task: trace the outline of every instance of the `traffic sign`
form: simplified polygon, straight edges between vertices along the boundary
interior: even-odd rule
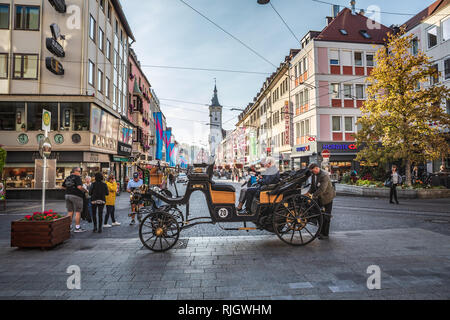
[[[322,157],[325,158],[330,158],[330,151],[327,149],[326,149],[322,151]]]
[[[48,110],[43,109],[42,116],[42,130],[45,131],[50,132],[51,128],[51,112],[47,111]]]

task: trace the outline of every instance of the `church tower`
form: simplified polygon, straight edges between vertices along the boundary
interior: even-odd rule
[[[210,133],[209,137],[210,153],[211,157],[217,156],[216,154],[218,145],[220,144],[223,139],[222,120],[222,107],[219,102],[217,92],[217,86],[215,85],[213,98],[209,107],[210,117]]]

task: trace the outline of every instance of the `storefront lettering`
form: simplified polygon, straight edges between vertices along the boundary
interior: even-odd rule
[[[329,150],[356,150],[357,148],[358,147],[354,144],[347,145],[345,144],[332,144],[328,145],[324,145],[322,146],[322,150],[328,149]]]
[[[295,150],[298,152],[303,152],[310,151],[310,146],[306,146],[304,147],[299,147]]]

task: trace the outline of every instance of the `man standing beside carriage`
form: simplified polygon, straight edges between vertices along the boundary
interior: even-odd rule
[[[329,235],[329,231],[331,219],[331,215],[333,203],[333,199],[336,197],[336,193],[331,181],[329,174],[323,170],[316,164],[311,164],[308,169],[313,173],[310,188],[306,194],[306,195],[318,200],[319,207],[324,207],[325,213],[323,219],[323,223],[320,234],[318,238],[322,240],[328,239]]]

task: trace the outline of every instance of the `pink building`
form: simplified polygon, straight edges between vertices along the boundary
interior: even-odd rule
[[[339,169],[341,173],[348,171],[355,167],[354,159],[357,152],[354,142],[354,135],[357,130],[356,122],[361,113],[360,108],[366,98],[366,78],[371,72],[375,64],[374,58],[376,52],[383,44],[390,29],[367,18],[364,14],[345,8],[334,17],[327,17],[327,25],[321,32],[311,31],[302,39],[302,50],[292,59],[290,71],[291,79],[291,102],[293,106],[294,118],[293,122],[294,136],[294,145],[291,156],[295,168],[304,167],[311,162],[325,162],[334,172]],[[323,159],[321,155],[324,150],[330,151],[330,158]]]

